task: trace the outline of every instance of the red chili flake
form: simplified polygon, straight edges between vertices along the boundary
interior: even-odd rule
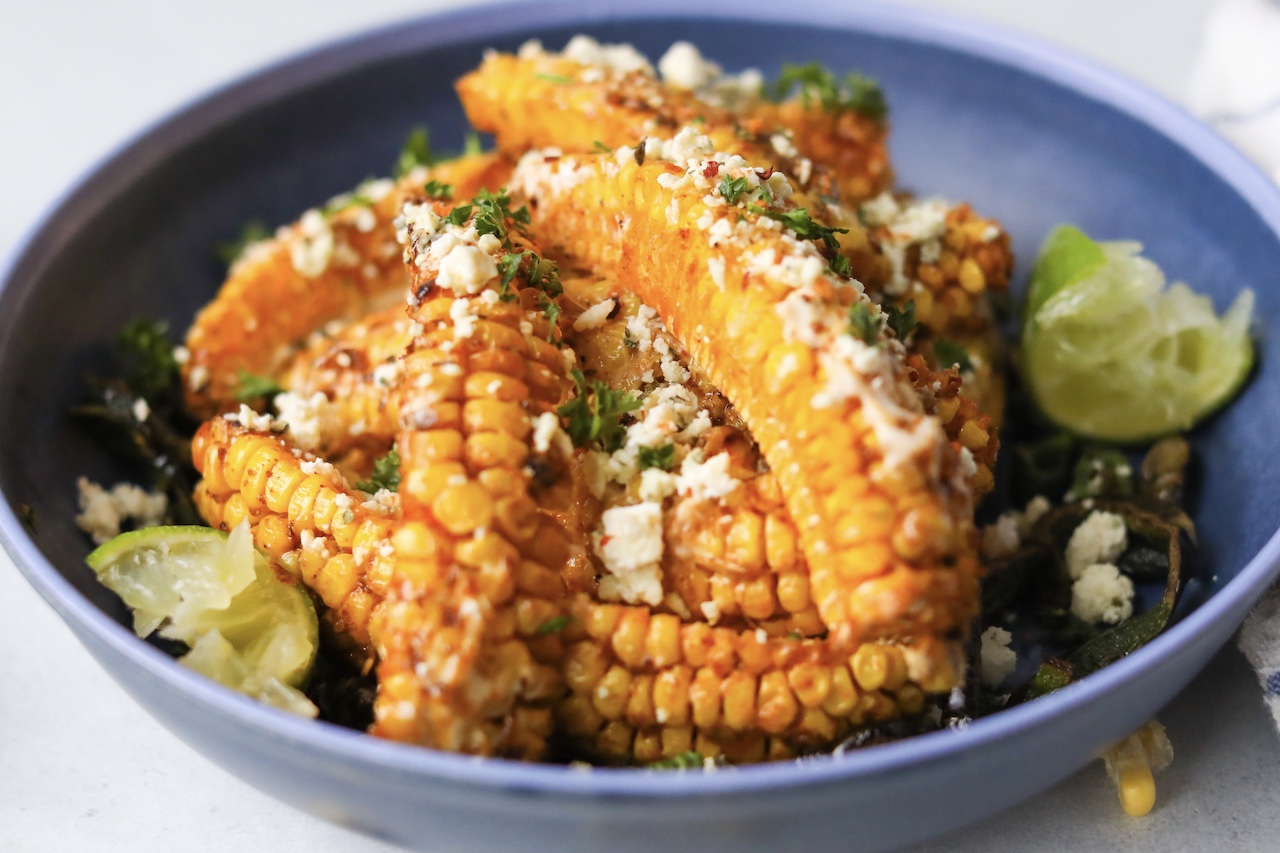
[[[771,166],[766,170],[762,170],[756,169],[757,173],[762,181],[768,179],[771,175],[775,173],[776,169]]]
[[[705,178],[712,179],[716,177],[718,173],[720,165],[717,161],[712,160],[707,163],[702,173]]]

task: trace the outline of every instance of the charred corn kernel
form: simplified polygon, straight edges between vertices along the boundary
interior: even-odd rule
[[[256,544],[282,561],[298,566],[300,578],[324,603],[326,623],[370,654],[372,614],[378,609],[386,588],[380,582],[372,586],[370,578],[385,578],[394,560],[394,548],[380,546],[391,539],[393,518],[363,505],[364,497],[348,488],[336,472],[325,473],[325,464],[306,455],[296,456],[281,437],[252,431],[219,417],[202,425],[193,443],[193,461],[203,477],[195,492],[196,505],[210,526],[228,529],[247,517],[251,523]]]
[[[504,184],[510,167],[495,154],[464,157],[423,170],[412,170],[389,192],[369,204],[355,203],[326,216],[314,209],[280,235],[249,249],[232,267],[216,298],[199,313],[184,342],[190,354],[182,369],[190,409],[205,416],[238,406],[235,396],[242,372],[260,376],[273,374],[278,353],[304,340],[329,321],[360,317],[383,295],[405,289],[409,285],[392,224],[405,200],[419,193],[428,178],[454,185],[456,197],[465,200],[484,187],[496,189]]]
[[[885,427],[878,432],[863,420],[856,392],[815,408],[813,400],[829,393],[827,371],[771,391],[763,373],[763,351],[801,333],[788,330],[780,298],[769,301],[767,284],[789,281],[780,257],[793,255],[800,264],[809,250],[786,241],[772,228],[752,228],[751,213],[742,214],[751,234],[751,257],[772,250],[775,266],[752,265],[740,247],[715,245],[697,223],[705,214],[716,219],[703,200],[705,190],[664,185],[657,178],[667,173],[663,163],[636,164],[596,155],[563,156],[552,166],[537,156],[524,157],[513,180],[537,203],[535,227],[544,239],[562,248],[566,260],[585,268],[616,273],[618,282],[652,305],[718,389],[733,399],[776,475],[808,563],[812,584],[836,576],[815,602],[827,625],[847,644],[895,635],[963,630],[977,607],[976,567],[971,534],[920,537],[924,547],[909,561],[858,563],[848,552],[873,543],[832,541],[828,531],[857,512],[853,508],[878,495],[898,504],[904,490],[918,493],[934,514],[948,520],[947,531],[971,530],[972,497],[937,480],[943,474],[930,466],[936,452],[954,459],[940,425],[923,411],[906,366],[887,365],[879,386],[920,428],[913,447],[933,449],[920,456],[893,450],[901,440]],[[706,271],[708,257],[725,262],[725,289]],[[817,310],[845,317],[844,306],[819,301]],[[726,330],[716,338],[691,334],[698,326]],[[892,551],[891,533],[875,540],[883,553]],[[830,361],[832,349],[820,340],[814,350]],[[906,518],[895,512],[890,528],[901,529]],[[802,425],[778,413],[803,413]],[[574,174],[573,182],[554,178],[562,172]],[[750,358],[750,349],[759,346],[762,358]],[[885,474],[897,475],[890,490]],[[865,406],[883,405],[867,397]]]

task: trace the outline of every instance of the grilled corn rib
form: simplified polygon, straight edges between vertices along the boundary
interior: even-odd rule
[[[532,279],[549,289],[548,270],[539,271],[536,256],[520,255],[523,268],[504,282],[514,301],[502,302],[498,285],[501,259],[534,250],[516,233],[516,225],[501,196],[477,202],[469,223],[442,220],[442,210],[427,202],[405,206],[406,257],[415,282],[414,335],[397,388],[399,399],[402,518],[393,538],[397,560],[386,605],[375,614],[380,659],[373,734],[452,751],[535,759],[543,756],[552,728],[552,704],[564,690],[558,666],[563,650],[561,639],[543,628],[565,615],[566,575],[587,565],[575,519],[580,496],[563,443],[537,440],[534,426],[548,416],[559,429],[554,409],[569,394],[565,358],[553,342],[559,335],[539,309],[527,310],[519,300],[534,298]],[[431,298],[450,289],[455,299]]]
[[[241,374],[274,375],[293,347],[330,320],[360,316],[387,294],[396,294],[408,284],[392,224],[405,198],[419,191],[428,177],[452,185],[459,197],[468,197],[481,188],[501,186],[510,168],[506,161],[492,154],[466,156],[425,170],[416,168],[395,184],[388,180],[367,182],[351,194],[337,197],[325,210],[308,210],[298,222],[280,230],[274,238],[249,247],[231,270],[215,299],[199,312],[186,338],[188,357],[182,369],[190,411],[203,416],[234,408]]]
[[[828,260],[813,241],[782,233],[796,227],[821,236],[787,200],[790,187],[775,179],[768,199],[759,191],[730,205],[706,176],[750,172],[716,156],[709,140],[688,129],[664,146],[664,161],[638,165],[630,151],[552,159],[534,151],[518,164],[512,183],[536,206],[539,236],[560,254],[585,268],[617,270],[619,281],[655,308],[715,384],[734,400],[777,476],[810,565],[812,595],[825,623],[844,642],[963,629],[975,611],[978,567],[973,548],[972,498],[937,419],[926,416],[908,380],[898,345],[883,329],[846,330],[848,313],[873,318],[872,310],[854,284],[827,271]]]
[[[681,624],[676,616],[652,613],[648,608],[594,602],[578,595],[571,604],[573,619],[562,632],[568,647],[562,664],[569,693],[557,706],[557,722],[577,754],[609,762],[651,762],[693,750],[708,758],[723,755],[735,763],[783,758],[831,746],[855,728],[921,712],[928,694],[946,690],[958,680],[961,663],[954,643],[929,638],[912,645],[864,644],[850,652],[837,650],[831,641],[770,637],[760,631],[713,627],[703,623]]]
[[[330,465],[307,454],[297,454],[280,435],[249,428],[222,416],[205,423],[197,432],[192,445],[193,462],[202,476],[193,496],[202,515],[211,526],[226,531],[248,518],[256,546],[299,577],[324,605],[324,619],[338,636],[345,637],[367,653],[371,642],[370,618],[385,596],[393,558],[387,545],[393,526],[394,500],[378,501],[351,489]]]

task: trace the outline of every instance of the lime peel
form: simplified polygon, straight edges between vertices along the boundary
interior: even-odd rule
[[[1179,282],[1167,287],[1164,275],[1155,264],[1140,255],[1141,244],[1129,242],[1094,242],[1074,226],[1060,226],[1048,238],[1032,275],[1023,332],[1023,375],[1038,405],[1052,421],[1078,434],[1111,441],[1141,441],[1188,429],[1235,396],[1252,368],[1253,346],[1248,332],[1254,299],[1252,291],[1244,289],[1220,319],[1209,299]]]
[[[318,649],[318,623],[312,599],[302,587],[278,576],[266,556],[255,550],[248,525],[242,523],[229,534],[199,526],[154,527],[120,534],[91,553],[86,560],[103,584],[118,594],[133,612],[135,632],[142,638],[155,632],[191,647],[179,662],[229,687],[284,710],[314,717],[318,711],[300,690],[308,678]]]

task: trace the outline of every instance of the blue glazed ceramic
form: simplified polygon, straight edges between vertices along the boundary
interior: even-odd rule
[[[1279,405],[1275,324],[1280,296],[1280,193],[1224,143],[1172,105],[1104,70],[1027,39],[933,12],[816,0],[788,8],[752,0],[705,1],[696,15],[678,0],[626,4],[583,1],[472,9],[389,28],[296,58],[215,93],[151,130],[104,163],[56,208],[7,266],[0,301],[0,535],[16,563],[100,663],[165,726],[252,785],[317,815],[415,848],[470,850],[881,850],[938,834],[1001,810],[1043,790],[1091,759],[1100,745],[1131,730],[1169,700],[1221,646],[1277,571],[1280,455],[1270,452]],[[63,415],[79,393],[78,376],[107,355],[114,331],[135,315],[164,316],[179,330],[214,292],[221,273],[209,250],[251,218],[280,222],[389,165],[409,127],[426,122],[442,147],[460,144],[464,128],[449,82],[476,64],[485,46],[511,49],[532,35],[555,47],[580,30],[605,40],[627,40],[655,56],[677,37],[692,40],[728,69],[817,59],[835,70],[858,68],[881,79],[894,112],[893,157],[904,183],[921,193],[964,199],[1004,222],[1025,260],[1054,223],[1068,220],[1101,237],[1139,239],[1171,276],[1193,282],[1222,306],[1244,285],[1258,293],[1260,367],[1241,399],[1196,436],[1203,463],[1196,517],[1202,536],[1200,575],[1189,587],[1180,621],[1154,643],[1076,686],[968,727],[832,758],[711,773],[585,772],[437,754],[286,716],[208,683],[131,635],[120,606],[82,564],[87,544],[73,523],[76,475],[112,480],[120,475]],[[40,519],[34,535],[18,519],[24,504]]]

